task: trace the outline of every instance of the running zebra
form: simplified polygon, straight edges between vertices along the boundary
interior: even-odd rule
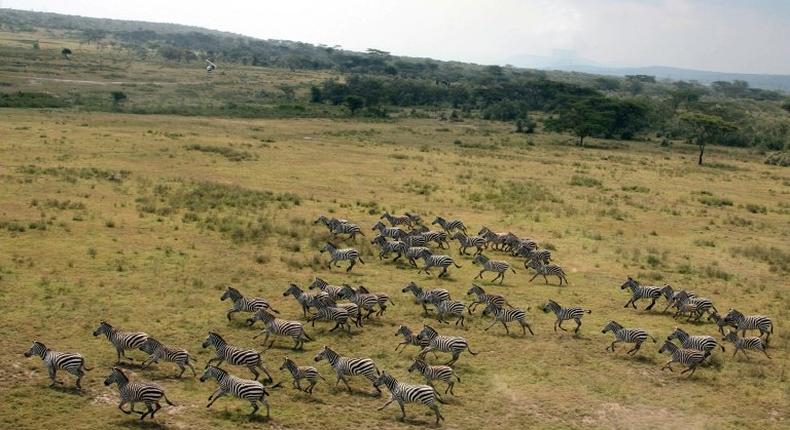
[[[538,275],[542,275],[546,284],[548,284],[547,276],[554,276],[558,277],[560,287],[564,281],[567,286],[569,284],[565,273],[561,267],[555,264],[543,264],[539,261],[532,259],[525,264],[536,271],[535,275],[530,280],[531,283]]]
[[[401,352],[405,350],[405,346],[409,345],[413,345],[418,346],[421,350],[428,345],[428,341],[423,339],[419,339],[418,336],[413,333],[409,327],[401,324],[395,334],[395,336],[403,336],[403,341],[396,345],[395,352],[402,346],[404,346]]]
[[[556,320],[554,324],[554,331],[556,332],[558,327],[564,331],[568,331],[561,326],[563,321],[573,319],[577,325],[573,333],[577,333],[582,324],[581,319],[585,313],[590,314],[592,310],[585,310],[580,307],[571,307],[565,308],[561,306],[556,302],[552,300],[548,300],[548,302],[543,306],[543,310],[545,313],[552,312],[556,315]]]
[[[425,238],[427,244],[428,243],[433,242],[442,249],[449,248],[448,233],[441,231],[432,231],[427,229],[423,229],[422,234]]]
[[[445,289],[432,289],[423,291],[423,289],[413,282],[410,282],[407,286],[402,289],[402,293],[410,292],[414,295],[418,303],[421,304],[424,310],[425,314],[428,314],[428,310],[426,303],[436,306],[443,301],[450,300],[450,293]]]
[[[327,346],[324,346],[313,359],[317,362],[323,360],[327,360],[335,371],[337,378],[336,387],[342,379],[350,394],[352,390],[348,382],[348,376],[355,376],[359,375],[363,376],[372,382],[376,381],[379,375],[379,371],[373,360],[366,358],[352,358],[342,356]],[[381,391],[375,384],[374,387],[379,394]]]
[[[401,216],[392,216],[389,212],[385,212],[379,219],[385,219],[389,222],[391,226],[395,227],[401,225],[406,226],[411,229],[414,225],[412,219],[408,214]]]
[[[432,327],[425,325],[418,336],[419,341],[428,341],[428,345],[417,355],[423,358],[428,351],[438,351],[452,354],[452,358],[444,365],[450,365],[456,362],[463,351],[467,351],[474,356],[478,354],[470,349],[468,342],[465,338],[457,336],[442,336]]]
[[[740,331],[743,338],[747,330],[759,330],[761,338],[764,334],[766,335],[765,342],[767,343],[773,331],[773,325],[771,320],[769,317],[761,315],[756,315],[746,316],[740,312],[734,309],[730,309],[724,318],[724,322],[731,323],[736,329],[736,331]]]
[[[203,349],[212,346],[216,351],[216,356],[208,360],[207,365],[210,365],[216,361],[216,367],[225,361],[232,365],[243,366],[247,367],[253,374],[256,381],[260,375],[257,369],[260,368],[266,375],[269,382],[273,382],[273,379],[268,371],[263,365],[261,354],[255,350],[232,346],[228,344],[220,335],[214,332],[209,332],[208,336],[202,344]]]
[[[427,250],[418,255],[424,260],[424,266],[418,270],[418,274],[424,271],[424,272],[430,276],[431,274],[428,269],[432,267],[441,267],[442,269],[438,276],[439,278],[450,275],[447,270],[450,265],[453,265],[458,268],[462,267],[454,262],[451,256],[443,255],[433,255]]]
[[[386,238],[392,238],[398,240],[408,235],[404,230],[398,227],[386,227],[381,221],[377,221],[374,225],[372,229],[373,231],[378,230],[380,235]]]
[[[488,245],[492,245],[493,249],[498,250],[502,250],[505,244],[506,239],[509,233],[496,233],[487,227],[483,226],[478,233],[478,236],[482,236],[486,241]]]
[[[422,218],[421,216],[417,214],[413,214],[408,212],[404,212],[404,215],[408,217],[411,221],[413,225],[418,225],[422,223]]]
[[[695,293],[689,291],[681,290],[675,291],[670,284],[666,284],[660,288],[661,293],[663,294],[667,302],[665,309],[661,312],[665,313],[675,302],[680,293],[684,292],[688,297],[692,298],[697,297]]]
[[[217,399],[229,393],[238,398],[249,401],[253,409],[250,415],[253,416],[259,411],[258,401],[266,406],[267,414],[267,419],[270,415],[270,407],[267,398],[269,394],[263,385],[259,381],[244,379],[231,375],[226,371],[218,367],[212,365],[208,365],[200,378],[201,383],[209,379],[214,379],[218,382],[218,387],[208,398],[209,402],[205,408],[210,408]]]
[[[535,252],[539,252],[546,253],[550,259],[550,252],[546,250],[537,251],[538,246],[537,242],[531,239],[520,239],[518,243],[513,247],[512,254],[515,256],[521,256],[530,259]],[[548,264],[548,261],[544,261],[544,263]]]
[[[321,302],[318,307],[316,314],[308,317],[307,321],[311,323],[312,327],[315,327],[315,320],[335,322],[335,326],[328,332],[332,332],[338,328],[345,328],[349,334],[351,332],[351,328],[348,322],[350,315],[350,311],[346,308]],[[357,310],[358,308],[354,305]]]
[[[308,336],[304,329],[303,325],[299,322],[275,318],[275,316],[264,309],[260,309],[247,321],[248,325],[252,325],[256,321],[261,320],[264,325],[262,332],[252,338],[254,339],[262,334],[266,334],[262,344],[264,346],[269,339],[270,335],[287,337],[291,337],[294,342],[293,350],[302,349],[305,341],[312,341],[313,339]],[[273,339],[265,350],[270,349],[274,343]]]
[[[326,381],[326,380],[318,371],[315,367],[309,366],[297,366],[295,362],[286,356],[282,365],[281,365],[280,370],[288,370],[291,374],[293,378],[293,387],[312,395],[313,390],[319,379]],[[300,380],[306,379],[310,384],[307,388],[302,389]]]
[[[246,298],[235,288],[228,286],[220,299],[222,301],[229,299],[233,302],[233,306],[229,309],[226,314],[228,321],[232,320],[231,315],[238,312],[254,312],[262,308],[269,309],[276,313],[280,312],[274,309],[265,299],[257,297],[251,298]]]
[[[329,297],[328,293],[321,291],[310,293],[304,292],[299,286],[294,283],[289,283],[289,287],[282,293],[285,298],[289,295],[293,296],[301,306],[303,311],[303,316],[308,316],[310,307],[317,307],[317,302],[321,300],[324,297]],[[247,320],[248,325],[251,325],[250,322],[254,323],[255,319],[252,318]]]
[[[750,359],[745,351],[749,349],[763,352],[767,358],[771,359],[766,350],[768,344],[761,337],[739,337],[737,331],[731,331],[722,339],[731,342],[735,345],[735,350],[733,357],[733,359],[739,350],[748,360]]]
[[[372,293],[365,288],[364,286],[360,285],[356,291],[360,294],[371,294],[377,298],[379,309],[376,316],[382,316],[387,308],[387,303],[394,305],[394,303],[388,294],[379,292],[377,293]]]
[[[333,285],[331,285],[326,281],[319,277],[315,277],[314,281],[309,285],[308,289],[318,289],[323,292],[327,293],[329,299],[334,301],[338,300],[338,296],[339,292],[342,287]]]
[[[463,233],[467,235],[467,231],[466,227],[462,221],[457,219],[451,220],[448,221],[441,217],[437,216],[431,224],[432,225],[439,225],[443,229],[445,233],[449,234],[455,230],[458,230]]]
[[[373,238],[370,244],[375,244],[379,246],[380,250],[379,255],[380,260],[388,257],[390,253],[398,254],[393,261],[400,259],[403,255],[407,253],[408,247],[406,243],[399,240],[389,241],[383,235],[378,235]]]
[[[321,215],[312,223],[315,224],[321,223],[325,225],[330,233],[334,230],[335,226],[342,224],[348,223],[348,221],[344,219],[331,218]]]
[[[413,267],[418,268],[416,261],[416,259],[421,258],[421,253],[426,252],[431,253],[430,249],[426,247],[422,246],[418,246],[416,247],[411,247],[407,248],[406,252],[406,256],[410,263]]]
[[[680,342],[683,348],[692,349],[710,353],[713,350],[718,346],[725,352],[725,349],[723,345],[719,345],[717,341],[711,336],[702,335],[698,336],[691,336],[685,331],[678,327],[675,327],[674,331],[667,337],[667,340],[678,339]]]
[[[339,267],[338,261],[349,260],[350,264],[346,270],[347,272],[351,271],[358,259],[360,263],[365,264],[357,250],[352,248],[339,249],[331,243],[327,242],[324,246],[321,247],[320,252],[329,252],[331,257],[326,266],[331,269],[332,263],[335,263],[335,267]]]
[[[115,347],[117,354],[117,359],[116,364],[121,364],[121,358],[127,358],[125,354],[125,350],[131,350],[138,349],[144,344],[148,337],[148,334],[141,332],[124,332],[116,329],[106,321],[102,320],[97,328],[93,332],[94,337],[104,334],[110,342]]]
[[[550,264],[552,258],[550,251],[545,249],[537,250],[531,250],[527,248],[518,248],[514,255],[521,256],[525,258],[524,263],[524,268],[529,268],[528,264],[531,260],[535,260],[543,264]]]
[[[104,386],[108,386],[114,383],[118,385],[120,400],[118,407],[124,414],[136,413],[141,414],[142,421],[148,414],[152,420],[156,412],[161,408],[160,399],[164,399],[167,405],[175,406],[166,396],[162,388],[153,383],[147,382],[131,382],[121,369],[114,366],[104,382]],[[145,412],[136,411],[134,408],[135,403],[144,403],[147,409]],[[129,402],[130,410],[126,410],[122,407]]]
[[[633,348],[627,351],[627,354],[634,354],[639,351],[643,342],[647,340],[648,337],[652,339],[654,343],[657,343],[656,339],[645,331],[639,328],[627,329],[617,322],[612,320],[607,323],[602,330],[602,333],[613,332],[615,339],[606,349],[615,352],[615,345],[620,342],[636,344]]]
[[[186,350],[169,346],[162,343],[152,337],[148,337],[146,342],[139,348],[150,356],[143,362],[141,369],[145,369],[153,363],[157,363],[160,360],[174,363],[180,368],[180,372],[177,378],[181,378],[187,367],[189,367],[195,377],[196,372],[191,362],[197,362],[196,358],[189,354]]]
[[[504,261],[491,260],[486,256],[482,254],[478,254],[473,260],[473,264],[478,264],[482,265],[482,269],[474,279],[483,279],[483,273],[488,271],[497,273],[496,277],[492,279],[492,283],[499,279],[500,279],[500,285],[503,283],[505,274],[510,269],[515,275],[516,271],[510,266],[510,264]]]
[[[673,306],[678,309],[674,316],[676,317],[682,313],[688,311],[690,319],[695,313],[696,315],[695,321],[697,321],[707,312],[718,312],[710,299],[697,297],[690,297],[686,291],[680,291],[674,299]]]
[[[408,369],[410,373],[416,370],[424,376],[428,385],[435,388],[433,384],[433,380],[439,380],[448,385],[444,393],[454,395],[453,388],[456,381],[460,383],[461,382],[460,378],[451,367],[442,365],[431,366],[422,359],[418,357]]]
[[[492,327],[499,322],[503,325],[506,330],[506,332],[509,336],[509,329],[507,323],[514,321],[518,322],[522,329],[524,337],[529,329],[530,334],[534,336],[534,333],[526,319],[526,312],[520,309],[514,308],[505,309],[489,303],[483,311],[483,317],[491,313],[494,317],[494,321],[484,330],[487,331]]]
[[[379,385],[386,385],[390,392],[390,398],[380,407],[376,410],[382,410],[394,401],[397,401],[401,409],[402,415],[400,418],[401,422],[406,420],[405,407],[405,403],[421,403],[433,410],[436,416],[436,425],[444,419],[439,410],[437,402],[443,403],[434,388],[428,385],[415,385],[398,382],[395,378],[385,372],[383,372],[374,380],[374,386],[380,392]]]
[[[415,247],[424,247],[428,243],[428,239],[424,234],[420,233],[416,233],[412,232],[401,238],[401,241],[406,244],[408,248]]]
[[[678,362],[687,368],[680,373],[682,374],[690,371],[689,377],[694,373],[696,369],[705,359],[710,354],[698,350],[690,349],[680,348],[670,341],[668,339],[659,350],[659,353],[670,352],[671,358],[665,365],[661,367],[662,371],[668,367],[670,371],[674,371],[671,366],[671,363]]]
[[[466,253],[466,249],[472,247],[476,248],[474,255],[481,255],[486,244],[486,240],[484,238],[477,236],[468,236],[461,232],[456,232],[451,238],[459,242],[459,253],[462,255],[470,255]]]
[[[446,320],[451,317],[456,317],[455,326],[460,323],[461,327],[464,327],[465,314],[466,307],[462,302],[454,300],[445,300],[440,302],[436,305],[437,311],[437,318],[439,322],[448,324],[450,323]]]
[[[379,305],[379,301],[377,296],[369,293],[365,294],[359,293],[348,284],[344,284],[339,294],[340,298],[346,299],[352,302],[358,306],[360,311],[364,310],[368,312],[362,319],[369,319],[370,315],[377,313],[375,307]]]
[[[58,384],[63,385],[63,382],[57,380],[56,376],[58,370],[63,370],[77,377],[76,384],[77,389],[82,390],[81,381],[86,372],[94,369],[85,367],[85,358],[79,353],[59,352],[51,350],[41,342],[33,341],[32,346],[24,354],[25,357],[39,356],[46,365],[51,381],[50,387]]]
[[[472,314],[479,304],[483,304],[487,305],[492,304],[496,307],[501,308],[505,306],[512,307],[503,296],[496,294],[487,294],[481,286],[473,283],[471,288],[467,292],[467,296],[474,294],[475,298],[468,308],[469,314]]]
[[[334,238],[341,234],[348,235],[348,239],[351,240],[355,239],[357,234],[365,236],[360,227],[356,224],[346,222],[342,223],[337,223],[331,228],[330,233]]]
[[[630,304],[635,309],[637,309],[635,302],[641,299],[652,299],[651,303],[644,310],[651,310],[655,304],[657,299],[662,296],[662,288],[654,286],[643,286],[638,282],[629,276],[626,281],[620,286],[621,290],[628,288],[632,292],[631,297],[628,302],[623,306],[627,309]]]
[[[716,312],[712,312],[707,319],[709,321],[713,320],[716,324],[721,334],[724,335],[724,327],[730,327],[734,329],[737,328],[737,324],[732,321],[728,321],[723,317],[722,317]]]

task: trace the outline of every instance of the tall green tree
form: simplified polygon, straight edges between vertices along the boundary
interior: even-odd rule
[[[696,112],[686,112],[679,117],[685,123],[692,129],[695,143],[697,144],[700,150],[698,162],[699,166],[703,164],[703,158],[705,147],[708,143],[714,143],[724,135],[737,130],[735,125],[724,120],[720,117]]]
[[[579,137],[579,145],[583,145],[584,139],[589,136],[602,136],[607,135],[612,125],[615,121],[615,116],[613,112],[599,108],[598,100],[589,98],[590,99],[582,99],[568,104],[559,110],[558,115],[547,122],[547,128],[556,131],[565,131],[570,132]]]

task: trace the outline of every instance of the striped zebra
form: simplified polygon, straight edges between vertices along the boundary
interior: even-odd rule
[[[406,253],[406,257],[409,261],[409,262],[413,267],[418,268],[416,261],[416,259],[420,258],[421,254],[424,252],[432,253],[429,248],[422,246],[418,246],[416,247],[411,247],[407,248]]]
[[[496,250],[502,250],[509,233],[496,233],[487,227],[483,226],[477,235],[483,237],[486,241],[488,245],[492,245],[492,248]]]
[[[756,315],[746,316],[740,312],[734,309],[730,309],[724,317],[724,321],[733,325],[737,331],[741,331],[741,336],[745,336],[746,330],[759,330],[761,338],[764,334],[766,335],[765,342],[767,343],[773,331],[773,323],[769,317],[761,315]]]
[[[360,375],[374,383],[379,375],[379,371],[374,362],[369,358],[352,358],[342,356],[328,346],[324,346],[313,359],[317,362],[324,360],[328,361],[334,370],[337,376],[336,387],[342,379],[350,394],[352,390],[348,382],[348,377]],[[379,394],[381,391],[375,384],[374,387]]]
[[[496,294],[487,294],[481,286],[473,283],[471,288],[467,292],[467,296],[474,294],[475,298],[468,308],[469,314],[472,314],[479,304],[483,304],[487,305],[492,304],[497,307],[502,308],[505,306],[512,307],[503,296]]]
[[[371,294],[376,297],[378,302],[379,310],[376,315],[381,317],[387,308],[387,303],[394,305],[394,303],[388,294],[379,292],[375,293],[371,293],[367,288],[360,284],[357,289],[357,294]]]
[[[566,286],[569,284],[565,273],[561,267],[555,264],[543,264],[535,259],[527,261],[526,266],[535,270],[536,272],[529,282],[532,282],[538,275],[542,275],[546,284],[548,284],[547,276],[554,276],[558,277],[560,286],[565,282]]]
[[[257,351],[252,349],[247,349],[230,345],[218,334],[214,332],[209,332],[208,336],[202,344],[203,349],[212,346],[215,350],[216,356],[208,360],[207,365],[211,365],[214,361],[218,367],[222,362],[227,361],[230,365],[244,366],[248,368],[257,380],[260,375],[257,369],[261,369],[266,375],[269,382],[273,382],[273,379],[268,371],[263,365],[261,354]]]
[[[577,325],[573,333],[577,333],[582,324],[581,319],[585,313],[590,314],[592,310],[585,310],[580,307],[568,307],[566,308],[561,306],[556,302],[550,299],[543,307],[544,313],[552,312],[557,316],[554,325],[554,331],[556,332],[558,327],[564,331],[568,331],[561,326],[563,321],[573,319]]]
[[[735,351],[732,358],[740,351],[748,360],[750,359],[746,353],[746,349],[759,351],[763,352],[767,358],[771,359],[766,350],[768,344],[761,337],[739,337],[737,331],[731,331],[726,335],[724,336],[723,340],[731,342],[735,345]]]
[[[470,255],[466,253],[466,249],[472,247],[477,249],[473,255],[481,255],[486,244],[486,242],[484,238],[477,236],[468,236],[461,232],[456,232],[451,238],[459,242],[459,253],[462,255]]]
[[[448,233],[441,231],[434,231],[426,229],[423,229],[422,235],[425,236],[426,244],[433,242],[442,249],[449,248]]]
[[[187,367],[189,367],[195,377],[196,372],[191,362],[197,362],[196,358],[189,354],[186,350],[179,348],[169,346],[162,343],[152,337],[148,337],[146,342],[139,348],[150,356],[143,362],[141,369],[145,369],[153,363],[157,363],[160,360],[174,363],[180,368],[180,372],[177,378],[181,378]]]
[[[291,374],[293,378],[293,387],[312,395],[313,390],[319,379],[326,381],[326,380],[318,371],[315,367],[309,366],[297,366],[295,362],[286,356],[282,365],[281,365],[280,370],[288,370]],[[302,389],[300,380],[306,379],[310,384],[307,388]]]
[[[388,212],[384,212],[384,214],[379,218],[380,220],[385,219],[389,222],[391,226],[395,227],[401,225],[406,226],[411,229],[414,224],[411,217],[407,214],[402,216],[393,216]]]
[[[515,256],[521,256],[530,259],[535,252],[539,252],[546,253],[549,257],[550,261],[550,253],[548,250],[544,250],[538,251],[538,243],[531,239],[521,239],[513,248],[512,253]],[[548,263],[548,260],[543,262]]]
[[[482,269],[474,279],[483,279],[483,273],[488,271],[497,273],[497,276],[492,279],[492,283],[499,279],[500,279],[500,285],[503,283],[505,274],[510,269],[515,275],[516,271],[510,266],[510,264],[504,261],[493,260],[482,254],[478,254],[473,260],[473,264],[478,264],[482,265]]]
[[[462,302],[454,300],[445,300],[440,302],[436,305],[437,311],[437,318],[439,322],[448,324],[450,323],[446,320],[451,317],[456,317],[455,326],[460,323],[461,327],[464,327],[465,314],[466,307]]]
[[[503,240],[502,249],[504,251],[512,254],[513,252],[523,244],[528,243],[536,243],[530,239],[526,238],[521,238],[514,234],[509,232],[505,236]]]
[[[458,230],[463,233],[467,235],[467,231],[466,227],[462,221],[457,219],[449,220],[445,220],[444,218],[437,216],[430,225],[439,225],[443,229],[445,233],[449,234],[455,230]]]
[[[718,346],[725,352],[724,346],[719,344],[712,336],[701,335],[697,336],[691,336],[685,331],[678,327],[675,327],[674,331],[667,337],[667,340],[678,339],[680,342],[683,348],[694,349],[705,352],[710,352]]]
[[[289,295],[293,296],[301,306],[303,311],[303,316],[308,316],[310,306],[311,307],[317,307],[317,302],[321,300],[324,297],[328,297],[328,293],[321,291],[310,293],[304,292],[296,283],[289,283],[289,287],[282,293],[285,298]],[[248,326],[251,321],[256,321],[253,319],[248,319]]]
[[[329,252],[331,257],[326,266],[331,269],[332,263],[335,263],[335,267],[339,267],[338,261],[350,260],[350,264],[346,270],[346,272],[351,271],[358,259],[360,263],[365,264],[357,250],[352,248],[339,249],[331,243],[327,242],[321,247],[320,252]]]
[[[420,358],[416,358],[412,365],[407,369],[410,373],[416,370],[426,378],[426,383],[430,386],[435,388],[433,384],[434,379],[444,382],[447,386],[445,394],[449,393],[455,395],[453,391],[455,382],[461,382],[460,378],[451,367],[442,365],[430,365]]]
[[[327,293],[329,299],[334,301],[338,300],[338,296],[339,292],[342,287],[329,284],[328,282],[319,277],[315,277],[313,282],[309,285],[308,289],[318,289],[323,292]]]
[[[436,416],[436,425],[444,419],[439,410],[437,402],[443,403],[434,388],[428,385],[415,385],[398,382],[395,378],[385,372],[381,372],[374,382],[376,389],[383,384],[390,390],[390,398],[380,407],[376,410],[382,410],[394,401],[397,401],[401,409],[402,414],[399,421],[406,421],[405,407],[405,403],[421,403],[433,410]]]
[[[331,228],[330,233],[334,238],[341,234],[348,235],[348,239],[351,240],[355,239],[357,234],[365,236],[360,227],[356,224],[346,222],[342,223],[337,223]]]
[[[262,334],[266,334],[262,344],[264,346],[269,339],[270,335],[287,337],[291,337],[294,342],[293,350],[302,349],[305,341],[312,341],[313,339],[309,337],[305,331],[303,326],[300,322],[275,318],[275,316],[264,309],[259,309],[248,321],[249,326],[259,320],[263,322],[264,326],[262,332],[253,337],[254,339]],[[270,349],[274,343],[273,339],[265,350]]]
[[[403,341],[396,345],[395,351],[398,351],[402,345],[401,353],[407,345],[412,345],[418,346],[421,350],[428,345],[428,341],[423,339],[419,339],[417,335],[415,335],[409,327],[401,324],[395,334],[395,336],[403,336]]]
[[[428,309],[425,303],[437,306],[441,301],[450,300],[450,293],[445,289],[436,289],[424,290],[415,283],[411,281],[407,286],[402,289],[402,293],[410,292],[414,295],[418,303],[421,304],[424,310],[425,314],[428,314]]]
[[[423,221],[421,216],[417,214],[413,214],[408,212],[404,212],[404,215],[408,217],[411,221],[413,225],[418,225],[422,224],[422,220]]]
[[[393,261],[396,261],[402,257],[408,251],[408,246],[406,243],[399,240],[390,241],[381,235],[377,235],[372,239],[371,244],[378,245],[380,249],[379,256],[380,260],[388,257],[390,253],[398,254]]]
[[[210,408],[217,399],[229,393],[238,398],[249,401],[252,408],[251,416],[253,416],[259,411],[258,401],[266,406],[267,418],[270,416],[270,407],[266,397],[269,395],[263,384],[256,380],[252,380],[244,379],[231,375],[226,371],[218,367],[212,365],[208,365],[200,378],[201,383],[209,379],[213,379],[217,381],[218,387],[208,398],[209,402],[205,408]]]
[[[522,251],[526,248],[519,248],[513,255],[524,257],[524,267],[529,268],[528,264],[530,260],[535,260],[543,264],[550,264],[551,260],[551,252],[545,249],[535,250],[530,250]]]
[[[235,288],[228,286],[220,299],[222,301],[229,299],[233,302],[233,306],[229,309],[226,314],[228,321],[231,321],[231,315],[238,312],[254,312],[262,308],[269,309],[276,313],[280,312],[274,309],[265,299],[257,297],[251,298],[246,298]]]
[[[349,310],[343,307],[337,305],[324,303],[322,301],[319,305],[316,313],[308,317],[307,321],[311,323],[312,327],[315,327],[315,321],[327,321],[334,322],[335,326],[328,332],[332,332],[338,328],[345,328],[349,334],[352,328],[348,325],[348,321],[351,316]],[[357,310],[359,308],[354,305]]]
[[[124,332],[116,329],[106,321],[102,320],[97,328],[93,332],[94,337],[104,334],[112,345],[116,348],[117,358],[116,364],[121,364],[121,358],[127,358],[125,354],[125,350],[130,350],[139,349],[145,342],[149,336],[143,332]]]
[[[660,288],[661,293],[666,298],[667,304],[665,308],[662,312],[665,313],[671,307],[672,307],[680,293],[683,292],[689,297],[692,298],[696,297],[695,293],[689,291],[681,290],[675,291],[670,284],[666,284]]]
[[[369,293],[367,294],[358,293],[354,288],[347,284],[344,284],[340,292],[340,298],[346,299],[357,305],[361,311],[364,310],[368,312],[362,319],[369,319],[370,315],[377,313],[375,308],[380,304],[377,296]]]
[[[737,324],[732,321],[727,321],[724,317],[720,316],[717,312],[712,312],[707,319],[709,321],[713,320],[717,326],[721,334],[724,335],[724,328],[726,327],[737,328]]]
[[[526,313],[523,309],[511,308],[506,309],[501,307],[498,307],[491,303],[489,303],[483,311],[483,316],[490,314],[494,316],[494,321],[483,331],[487,331],[497,323],[501,323],[506,330],[506,332],[509,336],[509,330],[507,322],[517,321],[522,328],[523,334],[525,337],[527,329],[534,337],[534,333],[526,319]]]
[[[690,371],[689,377],[694,373],[696,369],[705,359],[710,354],[708,353],[692,349],[680,348],[670,341],[666,340],[659,350],[659,353],[670,352],[671,358],[660,370],[668,369],[673,372],[671,364],[677,362],[686,367],[687,368],[680,373],[682,374]]]
[[[450,275],[447,270],[450,265],[453,265],[458,268],[462,267],[454,262],[454,260],[449,255],[434,255],[429,252],[431,251],[423,251],[419,256],[424,260],[424,266],[418,270],[418,274],[424,271],[424,272],[430,276],[431,274],[428,269],[432,267],[441,267],[442,269],[438,276],[439,278]]]
[[[621,290],[628,288],[631,292],[631,297],[628,302],[623,306],[627,309],[630,304],[635,309],[637,309],[635,302],[641,299],[649,299],[653,301],[644,310],[651,310],[655,304],[657,299],[662,296],[662,291],[661,287],[653,286],[643,286],[637,281],[630,277],[628,277],[626,281],[620,286]]]
[[[53,351],[41,342],[33,341],[32,345],[24,354],[25,357],[39,356],[46,365],[51,382],[50,387],[54,386],[57,384],[63,385],[63,382],[57,380],[56,376],[58,370],[63,370],[77,377],[76,384],[77,389],[82,390],[81,381],[87,371],[93,370],[93,368],[87,368],[85,364],[85,359],[81,354],[75,353]]]
[[[374,231],[378,230],[380,235],[386,238],[390,238],[398,240],[408,235],[404,230],[398,227],[386,227],[381,221],[377,221],[374,225],[372,229]]]
[[[680,291],[674,299],[673,306],[678,309],[674,316],[676,317],[685,311],[689,311],[689,318],[695,314],[696,316],[695,321],[698,321],[705,313],[714,312],[718,312],[710,299],[697,297],[690,297],[686,291]]]
[[[121,369],[117,367],[113,367],[110,373],[104,381],[104,385],[108,386],[114,383],[118,386],[120,398],[120,402],[118,408],[125,414],[137,413],[141,415],[140,419],[143,420],[148,414],[152,420],[156,412],[161,408],[160,399],[164,399],[167,404],[173,406],[175,405],[167,398],[163,389],[154,383],[146,382],[131,382]],[[144,412],[134,410],[135,403],[143,403],[148,409]],[[130,410],[126,410],[122,407],[129,402]]]
[[[452,358],[444,365],[449,365],[455,363],[458,359],[461,353],[466,350],[473,355],[478,355],[470,349],[468,342],[465,338],[457,336],[445,336],[439,335],[437,331],[426,324],[418,335],[418,339],[422,341],[427,340],[428,344],[417,356],[424,357],[427,352],[434,351],[438,351],[452,354]]]
[[[329,218],[323,215],[321,215],[312,223],[315,224],[321,223],[325,225],[330,233],[332,232],[335,227],[339,224],[344,224],[348,223],[348,220],[342,219],[338,219],[333,217]]]
[[[655,338],[642,329],[636,328],[627,329],[617,322],[612,320],[607,323],[602,330],[604,334],[610,331],[614,334],[615,340],[605,350],[615,352],[615,345],[622,342],[636,344],[633,348],[627,351],[627,354],[634,354],[639,351],[643,342],[650,338],[654,343],[658,342]]]
[[[400,240],[408,246],[406,247],[422,247],[426,246],[428,242],[428,238],[422,233],[416,233],[412,232],[401,238]]]

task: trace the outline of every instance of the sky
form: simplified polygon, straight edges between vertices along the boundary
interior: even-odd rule
[[[338,45],[350,50],[381,49],[393,54],[490,64],[532,65],[536,61],[560,59],[567,63],[622,67],[658,65],[728,72],[790,74],[790,0],[390,0],[384,1],[362,0],[212,0],[0,0],[1,7],[99,17],[185,24],[238,33],[259,38],[293,40],[317,44]]]

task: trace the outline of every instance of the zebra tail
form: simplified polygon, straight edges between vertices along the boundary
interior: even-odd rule
[[[171,406],[177,406],[172,402],[170,401],[164,393],[163,392],[163,397],[166,403]]]
[[[510,270],[515,274],[518,272],[514,271],[516,270],[511,267]]]
[[[458,268],[462,268],[463,267],[459,265],[454,262],[453,261],[454,266]]]
[[[461,380],[460,378],[454,371],[453,374],[457,380],[457,382],[459,382],[460,384]]]
[[[94,367],[92,367],[88,368],[87,365],[86,366],[84,359],[83,361],[83,365],[82,363],[83,369],[83,370],[87,371],[91,371],[94,370]]]
[[[585,310],[584,312],[588,313],[589,314],[593,313],[592,312],[592,310]]]
[[[657,342],[656,338],[651,335],[647,335],[653,340],[654,343],[658,343]]]
[[[470,345],[467,345],[467,349],[469,353],[473,355],[477,355],[478,353],[472,351],[470,347],[468,346]]]
[[[358,260],[361,262],[359,263],[366,264],[362,259],[361,256],[358,256]]]
[[[437,390],[434,388],[435,399],[440,403],[442,404],[446,404],[446,403],[442,398]]]
[[[313,341],[314,339],[309,336],[305,331],[303,328],[302,333],[302,335],[305,339],[309,341]]]

